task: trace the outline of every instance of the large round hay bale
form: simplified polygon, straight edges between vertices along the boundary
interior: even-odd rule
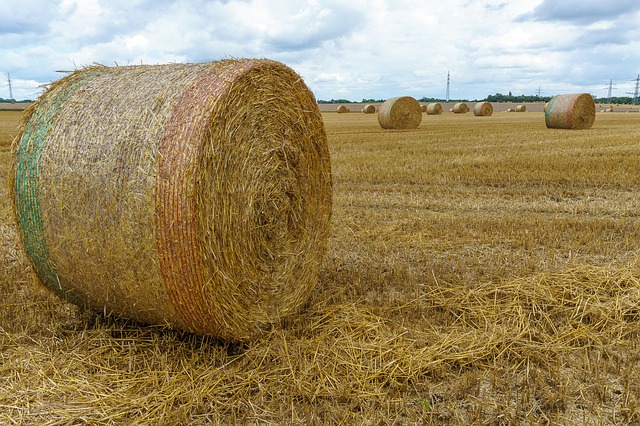
[[[415,129],[420,125],[422,118],[422,111],[419,103],[415,98],[408,96],[396,97],[387,100],[379,107],[378,114],[378,121],[381,127],[385,129]]]
[[[429,103],[427,106],[426,111],[427,115],[438,115],[442,114],[443,110],[442,105],[439,103]]]
[[[595,103],[593,97],[586,92],[581,94],[575,94],[557,95],[549,101],[545,113],[545,120],[547,128],[572,129],[585,129],[590,128],[595,120]]]
[[[520,104],[522,105],[517,105],[515,109],[515,112],[526,112],[526,105]]]
[[[152,324],[166,324],[182,330],[239,341],[250,339],[299,310],[314,289],[327,243],[332,204],[331,170],[325,130],[314,96],[294,70],[271,60],[226,60],[213,63],[84,68],[54,83],[29,111],[20,136],[13,145],[12,196],[22,241],[39,278],[60,296],[91,309]]]
[[[469,108],[467,104],[463,102],[462,102],[454,104],[452,109],[454,113],[458,114],[467,113],[469,110]]]
[[[346,113],[350,112],[349,108],[344,105],[339,105],[336,111],[339,113]]]
[[[375,105],[371,104],[368,104],[363,107],[362,112],[366,114],[373,114],[376,112],[376,108]]]
[[[487,102],[479,102],[475,104],[474,109],[474,115],[477,116],[491,116],[493,113],[493,107],[491,103]]]

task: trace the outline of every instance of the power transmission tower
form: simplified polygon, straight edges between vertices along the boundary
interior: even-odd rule
[[[447,102],[449,101],[450,95],[450,73],[448,70],[447,77],[447,82],[446,93],[446,97],[445,97]]]
[[[631,80],[635,82],[635,89],[633,93],[633,105],[638,103],[639,92],[640,82],[640,75],[639,73],[637,77],[635,80]],[[631,92],[628,92],[628,94],[632,94]]]
[[[11,103],[15,103],[15,101],[13,97],[11,81],[10,75],[11,74],[7,73],[8,81],[8,83],[10,95],[9,99]]]
[[[611,78],[608,86],[608,90],[607,103],[611,104],[612,93],[613,87],[612,80]]]

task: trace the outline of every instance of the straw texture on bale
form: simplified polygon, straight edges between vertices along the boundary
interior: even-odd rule
[[[230,340],[249,340],[299,310],[313,291],[327,243],[332,193],[330,162],[323,122],[315,98],[299,76],[285,65],[269,60],[228,60],[210,63],[114,67],[94,66],[79,70],[54,83],[27,112],[20,137],[14,141],[11,189],[17,221],[25,250],[42,282],[65,299],[100,312]]]
[[[344,105],[341,105],[337,107],[337,112],[340,113],[345,113],[350,112],[349,108]]]
[[[515,109],[515,112],[526,112],[526,105],[517,105]]]
[[[415,129],[420,125],[422,118],[422,112],[420,104],[415,98],[408,96],[391,98],[387,100],[379,107],[378,114],[378,122],[383,129]]]
[[[439,103],[429,103],[426,107],[426,111],[427,115],[438,115],[442,114],[443,110],[442,105]]]
[[[493,113],[493,107],[491,103],[487,102],[479,102],[475,104],[474,109],[474,115],[477,116],[491,116]]]
[[[373,114],[376,112],[376,108],[375,105],[371,104],[368,104],[363,107],[362,112],[366,114]]]
[[[570,129],[586,129],[591,127],[595,120],[596,111],[593,97],[586,92],[581,94],[573,94],[557,95],[548,102],[545,112],[545,120],[547,128]]]
[[[469,108],[467,104],[463,102],[462,103],[458,103],[454,104],[453,109],[452,107],[453,112],[458,114],[463,113],[467,113],[469,110]]]

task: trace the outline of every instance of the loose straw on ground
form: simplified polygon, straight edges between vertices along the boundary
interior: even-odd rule
[[[306,303],[318,279],[321,261],[326,250],[332,202],[330,158],[322,118],[312,93],[297,74],[282,64],[268,60],[228,60],[210,63],[115,67],[93,66],[73,73],[54,83],[28,112],[21,133],[13,147],[12,195],[22,240],[39,278],[60,296],[92,309],[152,324],[167,324],[179,329],[234,340],[246,340],[264,332]]]
[[[545,110],[545,120],[547,128],[570,129],[586,129],[591,127],[595,120],[595,103],[593,97],[586,92],[581,94],[575,94],[557,95],[549,101]]]
[[[420,105],[418,101],[412,97],[408,96],[402,96],[389,99],[380,106],[378,112],[378,122],[383,129],[415,129],[420,125],[422,118],[422,113]]]

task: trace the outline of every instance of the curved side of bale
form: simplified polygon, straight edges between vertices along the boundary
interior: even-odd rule
[[[345,113],[350,112],[349,108],[344,105],[339,105],[336,111],[339,113]]]
[[[427,115],[438,115],[442,114],[443,110],[442,105],[439,103],[429,103],[426,107],[426,111]]]
[[[595,120],[595,103],[593,97],[586,92],[581,94],[575,94],[557,95],[549,101],[545,113],[545,120],[547,128],[570,129],[586,129],[591,127]]]
[[[477,116],[491,116],[493,113],[493,107],[491,103],[487,102],[479,102],[475,104],[474,109],[474,115]]]
[[[376,108],[375,105],[371,104],[368,104],[363,107],[362,112],[366,114],[373,114],[376,112]]]
[[[95,310],[151,324],[170,325],[178,329],[234,340],[247,340],[272,327],[306,303],[317,281],[328,238],[332,190],[329,152],[321,115],[312,93],[297,74],[282,64],[268,60],[229,60],[210,63],[120,67],[91,67],[74,73],[53,84],[27,114],[21,135],[13,144],[12,198],[19,230],[27,254],[39,278],[62,297]]]
[[[515,112],[526,112],[526,105],[517,105],[515,109]]]
[[[452,111],[457,114],[466,113],[469,111],[469,108],[467,104],[463,102],[459,103],[457,103],[453,105]]]
[[[383,129],[415,129],[420,125],[422,118],[422,113],[420,105],[418,101],[412,97],[408,96],[402,96],[389,99],[380,105],[378,112],[378,122]]]

